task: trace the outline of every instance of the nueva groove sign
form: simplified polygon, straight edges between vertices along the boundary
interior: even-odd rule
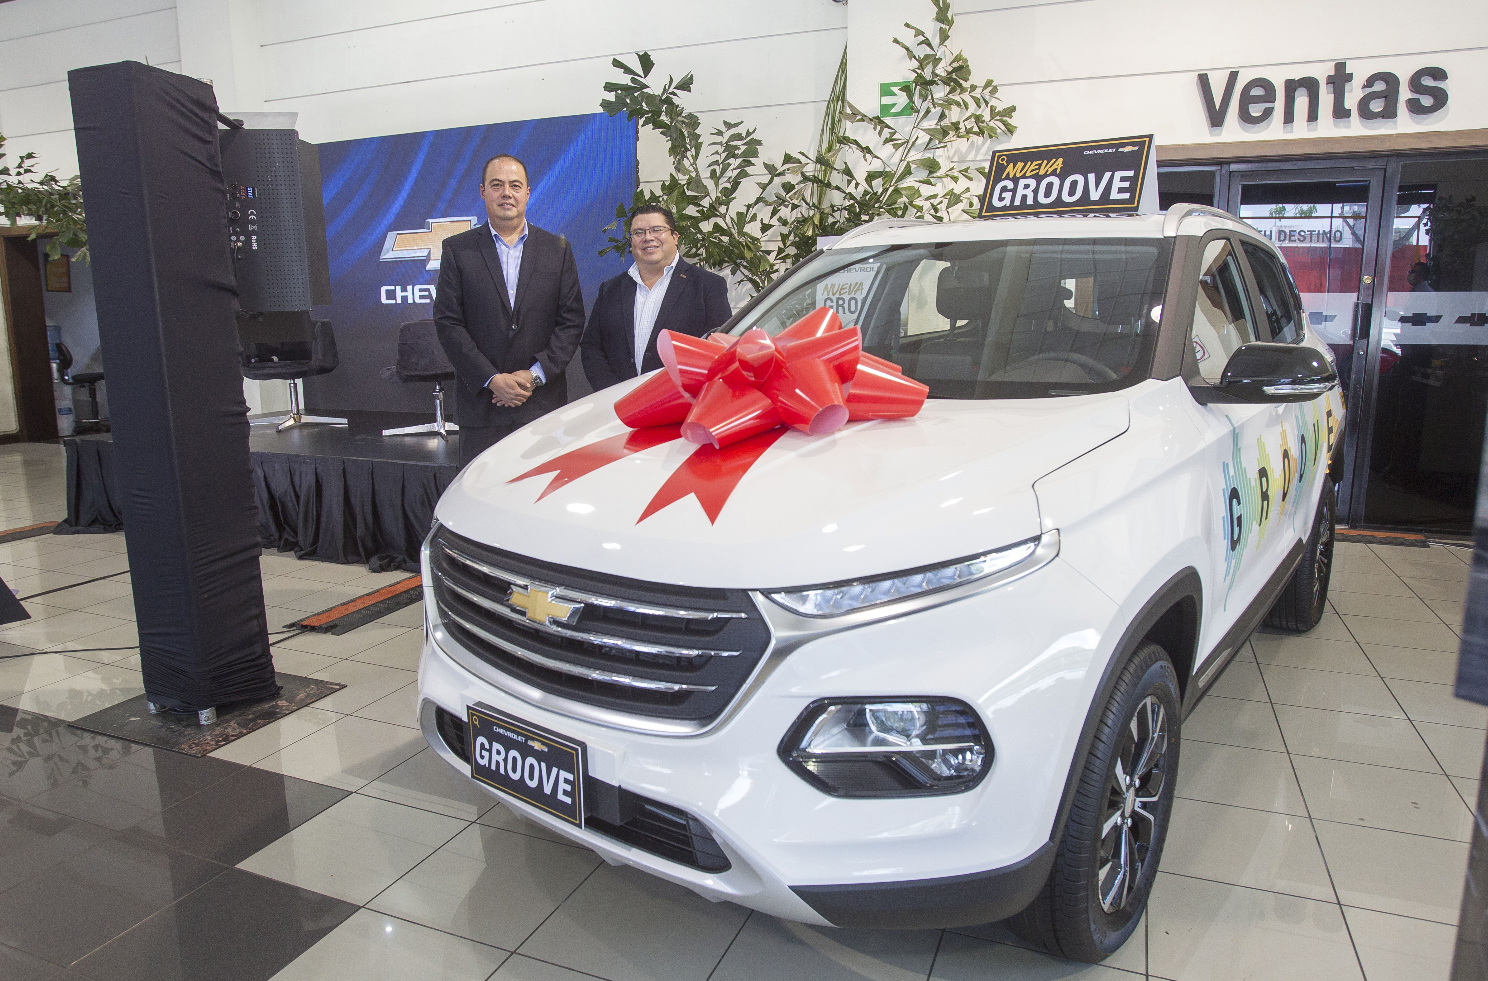
[[[1070,214],[1137,214],[1148,181],[1152,179],[1152,135],[1015,149],[999,150],[992,157],[979,214],[981,218]],[[1155,187],[1151,189],[1150,208],[1156,209]]]

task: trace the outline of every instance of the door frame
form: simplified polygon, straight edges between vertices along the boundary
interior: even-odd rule
[[[1353,345],[1344,439],[1344,479],[1339,489],[1338,512],[1353,527],[1362,522],[1377,381],[1378,360],[1384,317],[1384,289],[1387,284],[1389,250],[1380,246],[1385,240],[1383,216],[1384,202],[1394,200],[1399,181],[1399,158],[1371,157],[1341,160],[1259,161],[1227,165],[1222,208],[1238,218],[1244,184],[1361,181],[1368,182],[1363,255],[1351,329]],[[1221,188],[1217,179],[1216,196]]]

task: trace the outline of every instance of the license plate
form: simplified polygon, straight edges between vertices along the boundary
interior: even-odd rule
[[[563,738],[526,722],[472,707],[468,709],[472,778],[583,828],[583,780],[585,769],[585,744]]]

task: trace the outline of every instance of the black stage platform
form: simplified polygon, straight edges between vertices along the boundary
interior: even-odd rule
[[[418,550],[429,529],[436,501],[458,472],[458,434],[450,434],[448,443],[433,435],[382,437],[378,430],[306,424],[281,433],[268,426],[256,426],[249,438],[262,545],[295,553],[298,557],[345,563],[365,563],[373,571],[396,569],[418,572]],[[64,440],[67,457],[67,520],[56,527],[57,534],[112,532],[123,529],[123,518],[112,476],[114,446],[110,434],[72,437]]]

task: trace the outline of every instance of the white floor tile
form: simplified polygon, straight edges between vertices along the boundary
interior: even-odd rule
[[[363,906],[461,831],[467,822],[383,800],[352,794],[238,864],[239,868]]]
[[[602,861],[591,851],[473,824],[372,901],[370,908],[507,950],[517,948],[558,908]]]
[[[352,791],[358,790],[422,750],[427,745],[418,731],[375,721],[343,716],[333,723],[302,738],[256,763],[258,767]]]
[[[496,804],[495,798],[478,786],[469,776],[468,772],[457,771],[431,749],[427,748],[361,789],[358,793],[442,814],[465,821],[474,821]]]
[[[246,735],[208,754],[214,758],[245,764],[255,764],[315,732],[340,720],[343,716],[311,706],[302,707],[294,712]]]
[[[356,913],[273,977],[272,981],[409,981],[484,981],[508,958],[508,952],[365,909]]]
[[[1456,931],[1453,926],[1348,907],[1343,910],[1355,945],[1369,981],[1448,981],[1451,971]]]
[[[1473,819],[1446,775],[1341,761],[1296,757],[1293,762],[1313,819],[1464,841],[1470,841]]]
[[[1455,925],[1457,921],[1468,857],[1469,844],[1396,832],[1319,821],[1314,824],[1342,904]]]
[[[1180,799],[1175,802],[1172,823],[1161,860],[1162,871],[1331,902],[1335,899],[1333,889],[1310,821],[1301,817]]]

